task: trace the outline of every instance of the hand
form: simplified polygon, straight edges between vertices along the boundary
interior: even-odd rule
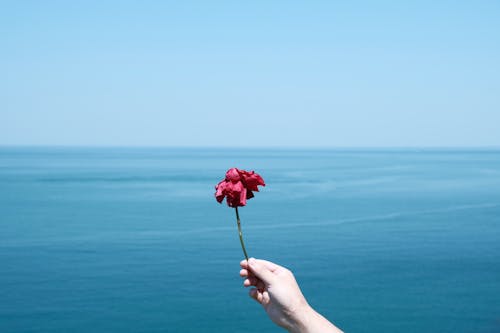
[[[268,261],[250,258],[248,262],[244,260],[240,262],[241,267],[240,276],[245,278],[244,283],[245,287],[253,286],[249,293],[251,297],[261,304],[273,322],[291,332],[341,332],[332,324],[309,306],[298,285],[291,271],[283,267]]]
[[[273,322],[278,325],[287,329],[295,324],[295,318],[302,312],[306,311],[308,307],[307,301],[302,294],[298,285],[292,273],[287,269],[268,261],[251,258],[249,261],[243,260],[240,264],[242,268],[239,275],[245,278],[244,283],[244,287],[254,286],[249,293],[251,297],[261,304]]]

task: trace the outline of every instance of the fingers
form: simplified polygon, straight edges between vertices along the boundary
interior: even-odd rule
[[[253,286],[257,288],[259,291],[263,291],[266,290],[266,287],[264,283],[256,278],[247,278],[249,279],[245,279],[243,284],[244,284],[245,287]]]
[[[263,298],[263,292],[261,292],[254,288],[252,288],[249,292],[250,297],[257,301],[258,303],[262,304]]]
[[[272,262],[266,260],[250,258],[249,261],[251,260],[255,260],[261,263],[267,267],[270,270],[274,272],[275,271],[279,268],[282,267]],[[245,259],[240,262],[240,267],[241,265],[242,269],[248,269],[249,267],[249,262]]]
[[[257,260],[254,258],[250,258],[248,262],[248,267],[245,268],[250,271],[254,275],[261,280],[266,284],[270,284],[274,281],[275,277],[273,273],[279,266],[270,262],[263,260]]]
[[[255,300],[259,303],[265,306],[269,303],[270,300],[269,295],[267,291],[262,291],[255,288],[252,288],[249,292],[249,296]]]
[[[254,286],[261,290],[264,290],[265,286],[265,284],[253,274],[252,273],[242,269],[240,272],[240,276],[245,279],[243,283],[245,287]]]
[[[247,269],[248,267],[248,263],[246,259],[245,259],[240,262],[240,266],[244,269]]]
[[[258,294],[253,293],[260,293],[264,292],[270,284],[274,281],[276,277],[274,272],[278,270],[281,266],[275,264],[271,262],[264,260],[259,260],[252,258],[248,260],[243,260],[239,263],[242,268],[240,271],[240,276],[245,279],[243,283],[244,287],[255,286],[257,291],[251,291],[251,295],[255,295],[256,298]]]
[[[260,281],[255,277],[249,277],[244,280],[244,285],[245,287],[252,286],[257,286],[258,283],[259,285],[259,281],[262,285],[262,282]]]
[[[266,260],[258,259],[259,260],[255,259],[267,267],[270,271],[274,272],[275,271],[279,268],[282,267],[272,262]]]
[[[252,286],[252,285],[254,286],[258,283],[258,279],[249,271],[246,269],[241,269],[240,272],[240,277],[244,278],[245,279],[243,284],[244,284],[245,287]]]

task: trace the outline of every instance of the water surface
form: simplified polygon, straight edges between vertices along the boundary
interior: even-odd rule
[[[232,208],[216,203],[213,197],[214,186],[231,166],[259,171],[268,185],[240,211],[249,255],[275,261],[293,269],[311,305],[349,332],[500,332],[500,160],[500,150],[272,150],[105,148],[3,148],[0,152],[0,332],[278,332],[259,307],[248,298],[238,275],[241,252]]]

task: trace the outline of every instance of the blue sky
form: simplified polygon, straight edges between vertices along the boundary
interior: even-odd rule
[[[500,1],[250,1],[2,1],[0,7],[0,145],[72,145],[286,147],[347,147],[500,146]]]

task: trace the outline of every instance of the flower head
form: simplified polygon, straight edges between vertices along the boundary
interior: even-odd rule
[[[236,168],[231,168],[226,173],[225,179],[218,183],[215,188],[216,190],[215,196],[217,201],[221,204],[225,197],[228,205],[231,207],[246,206],[246,200],[251,198],[254,196],[253,191],[259,191],[258,185],[265,186],[263,178],[253,171],[240,170]]]

